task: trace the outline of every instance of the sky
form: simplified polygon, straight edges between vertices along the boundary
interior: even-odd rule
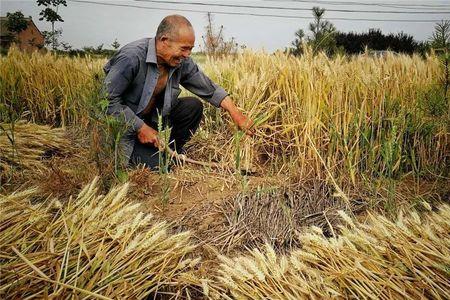
[[[144,37],[153,37],[159,23],[166,15],[178,13],[188,18],[194,27],[196,34],[196,49],[198,50],[207,24],[206,11],[213,12],[214,24],[218,26],[223,25],[226,38],[234,38],[239,43],[256,50],[274,51],[288,47],[294,38],[295,31],[301,28],[308,32],[308,25],[312,20],[311,8],[316,5],[329,10],[325,14],[339,31],[350,31],[361,32],[373,28],[379,28],[385,33],[402,31],[413,36],[417,40],[428,40],[433,32],[435,22],[413,22],[419,20],[450,20],[450,0],[431,0],[427,1],[411,0],[321,0],[315,1],[293,0],[243,0],[239,1],[213,0],[171,0],[165,1],[131,0],[124,1],[114,0],[67,0],[67,7],[60,6],[59,13],[65,22],[56,23],[56,28],[61,28],[63,32],[61,40],[70,44],[75,48],[104,44],[104,48],[111,48],[111,43],[116,39],[122,45]],[[39,13],[43,8],[37,6],[36,0],[0,0],[0,15],[5,16],[7,12],[21,11],[26,16],[31,16],[40,30],[51,30],[49,22],[39,21]],[[294,8],[298,10],[213,6],[212,4],[259,6],[268,6],[286,8]],[[340,20],[334,18],[359,19],[381,19],[390,21]],[[245,13],[278,15],[278,17],[268,16],[236,15]],[[184,4],[180,3],[193,2],[207,5]],[[403,12],[423,12],[419,14],[407,14]],[[229,12],[233,15],[218,14],[218,12]],[[180,10],[196,10],[202,12],[180,11]],[[299,16],[304,18],[288,18],[288,16]],[[407,20],[407,22],[399,22],[394,20]],[[91,2],[103,3],[107,5],[96,4]],[[330,10],[346,10],[342,12]],[[152,9],[141,8],[146,6]]]

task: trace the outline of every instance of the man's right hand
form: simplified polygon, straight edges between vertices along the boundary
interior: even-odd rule
[[[140,129],[139,128],[137,136],[141,144],[151,144],[158,148],[159,148],[159,144],[158,133],[156,130],[144,123]]]

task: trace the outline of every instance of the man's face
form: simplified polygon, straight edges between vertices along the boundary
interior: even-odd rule
[[[166,64],[172,67],[175,67],[181,64],[182,60],[188,58],[190,55],[195,43],[195,36],[194,32],[192,28],[183,26],[183,27],[179,29],[178,35],[174,35],[174,37],[162,37],[162,41],[164,46],[162,56]]]

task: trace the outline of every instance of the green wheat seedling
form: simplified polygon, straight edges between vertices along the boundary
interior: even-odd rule
[[[161,199],[163,204],[167,204],[169,200],[170,194],[170,184],[169,175],[171,159],[169,152],[165,150],[165,147],[169,147],[171,130],[168,126],[164,124],[162,115],[158,112],[158,137],[163,149],[160,149],[158,153],[159,159],[159,167],[158,169],[161,180],[162,178],[161,192],[162,194]]]

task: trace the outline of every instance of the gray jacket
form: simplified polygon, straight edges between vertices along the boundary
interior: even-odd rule
[[[155,38],[144,38],[128,44],[121,48],[108,62],[104,68],[106,75],[104,87],[109,102],[107,113],[117,117],[121,116],[130,127],[121,139],[121,146],[126,164],[128,163],[134,147],[137,131],[144,124],[141,114],[149,102],[156,86],[159,74],[157,63]],[[180,65],[169,70],[169,75],[165,89],[164,102],[161,114],[164,118],[170,114],[171,108],[175,106],[178,101],[178,97],[181,92],[180,85],[216,107],[220,107],[220,103],[228,94],[224,89],[213,82],[203,73],[192,59],[188,58],[182,61]]]

